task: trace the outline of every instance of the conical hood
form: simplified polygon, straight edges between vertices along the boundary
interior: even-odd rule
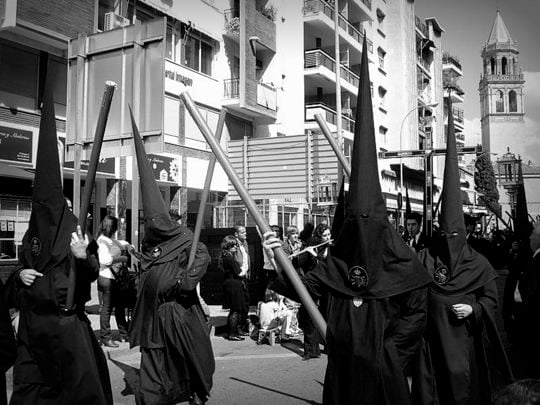
[[[32,210],[28,229],[23,239],[21,260],[25,267],[34,269],[42,273],[46,273],[66,258],[70,250],[70,244],[71,234],[76,228],[77,219],[68,208],[63,192],[58,151],[58,145],[52,89],[52,84],[47,77],[45,85],[39,133],[36,167],[33,189],[32,202]]]
[[[364,35],[357,108],[350,183],[347,201],[346,216],[332,251],[332,255],[346,263],[344,278],[356,295],[366,298],[382,298],[408,291],[428,283],[429,277],[419,262],[414,252],[406,246],[402,238],[390,224],[380,186],[379,179],[369,76],[367,43]]]
[[[345,180],[343,177],[338,196],[337,203],[332,223],[331,233],[334,237],[339,234],[345,217],[345,192],[344,190]]]
[[[443,188],[441,198],[440,233],[437,244],[438,254],[446,265],[450,267],[450,273],[455,268],[458,258],[461,253],[462,249],[466,244],[466,231],[461,196],[460,178],[453,117],[451,97],[448,97],[448,112],[447,141],[444,174],[443,179]]]
[[[408,188],[406,188],[405,207],[405,218],[408,218],[412,212],[412,210],[408,192]]]
[[[164,242],[169,240],[181,232],[180,225],[171,219],[165,204],[163,200],[157,183],[155,179],[136,124],[130,107],[130,113],[132,124],[134,143],[139,174],[143,208],[145,221],[145,231],[142,243],[147,249],[151,249]]]
[[[528,212],[526,195],[525,191],[522,170],[522,166],[520,162],[518,169],[518,185],[516,199],[516,208],[514,222],[514,231],[518,238],[518,240],[525,241],[527,245],[530,234],[533,228],[529,220],[529,216]]]

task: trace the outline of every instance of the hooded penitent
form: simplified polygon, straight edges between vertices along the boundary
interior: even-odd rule
[[[415,289],[429,282],[427,273],[418,260],[416,255],[404,242],[402,238],[390,224],[380,185],[379,178],[368,65],[367,47],[364,42],[361,67],[350,182],[346,207],[346,215],[332,251],[333,256],[344,261],[347,266],[346,274],[342,274],[353,294],[365,298],[384,298]]]
[[[516,196],[516,206],[514,222],[514,231],[519,241],[523,241],[528,245],[528,239],[533,227],[530,222],[528,213],[527,202],[524,184],[521,163],[518,168],[518,186]]]
[[[434,271],[433,277],[435,284],[435,288],[450,293],[467,293],[485,284],[494,278],[494,272],[489,270],[490,264],[467,244],[466,231],[461,195],[460,180],[456,145],[451,101],[449,96],[448,101],[448,109],[449,113],[447,131],[447,145],[441,202],[440,231],[434,235],[431,251],[435,261],[433,265]]]
[[[199,243],[193,265],[187,270],[188,258],[193,239],[192,232],[171,219],[153,174],[137,127],[131,113],[134,142],[139,174],[145,223],[142,244],[141,265],[143,272],[139,286],[139,291],[129,331],[130,347],[140,346],[146,350],[161,349],[165,355],[153,354],[152,360],[141,361],[141,370],[153,369],[146,364],[158,361],[157,368],[163,370],[163,390],[157,395],[149,383],[141,384],[141,393],[149,403],[175,403],[185,401],[195,392],[201,399],[208,397],[212,384],[212,377],[215,367],[211,344],[200,304],[195,287],[206,272],[209,261],[209,257],[206,247]]]
[[[70,251],[71,234],[76,228],[77,219],[68,208],[63,192],[61,177],[53,100],[49,81],[47,81],[43,98],[43,105],[40,125],[36,167],[32,199],[32,210],[28,229],[23,239],[21,261],[25,268],[32,268],[43,274],[45,274],[59,264],[70,266],[64,260]]]

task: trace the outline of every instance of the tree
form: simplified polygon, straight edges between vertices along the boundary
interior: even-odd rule
[[[475,164],[476,169],[474,174],[475,190],[480,194],[479,199],[484,205],[500,219],[502,220],[501,213],[501,206],[499,203],[499,193],[497,188],[497,184],[493,167],[488,153],[484,153],[477,157]]]

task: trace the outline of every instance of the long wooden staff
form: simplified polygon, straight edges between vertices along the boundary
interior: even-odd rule
[[[227,157],[216,140],[207,124],[201,115],[184,85],[183,85],[180,92],[180,97],[211,148],[217,159],[225,171],[231,182],[238,192],[250,214],[254,219],[263,234],[271,231],[270,226],[258,210],[257,206],[233,168]],[[322,337],[326,338],[326,323],[290,261],[281,247],[274,248],[274,256],[280,267],[284,270],[308,313],[320,332]]]
[[[91,155],[81,202],[81,206],[78,223],[84,236],[85,233],[86,223],[92,191],[93,191],[99,158],[113,95],[117,84],[111,81],[106,81],[96,128]],[[76,272],[75,265],[72,261],[70,268],[67,294],[66,301],[66,309],[71,310],[73,306],[76,283]]]
[[[215,155],[212,155],[209,160],[203,191],[201,196],[198,214],[194,231],[192,244],[188,261],[187,269],[189,270],[194,261],[197,249],[197,245],[200,238],[200,235],[210,188],[214,170],[216,161]],[[219,117],[215,137],[216,141],[219,145],[221,138],[226,116],[226,112],[222,110]]]
[[[351,173],[351,169],[349,163],[345,157],[340,147],[332,135],[331,132],[326,123],[320,114],[315,114],[315,118],[320,127],[323,134],[327,139],[330,145],[334,151],[346,174],[350,179]]]

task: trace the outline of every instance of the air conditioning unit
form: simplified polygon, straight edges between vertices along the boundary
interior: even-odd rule
[[[104,14],[104,31],[108,31],[114,29],[122,27],[129,25],[129,19],[128,19],[117,14],[113,12],[109,12]]]

